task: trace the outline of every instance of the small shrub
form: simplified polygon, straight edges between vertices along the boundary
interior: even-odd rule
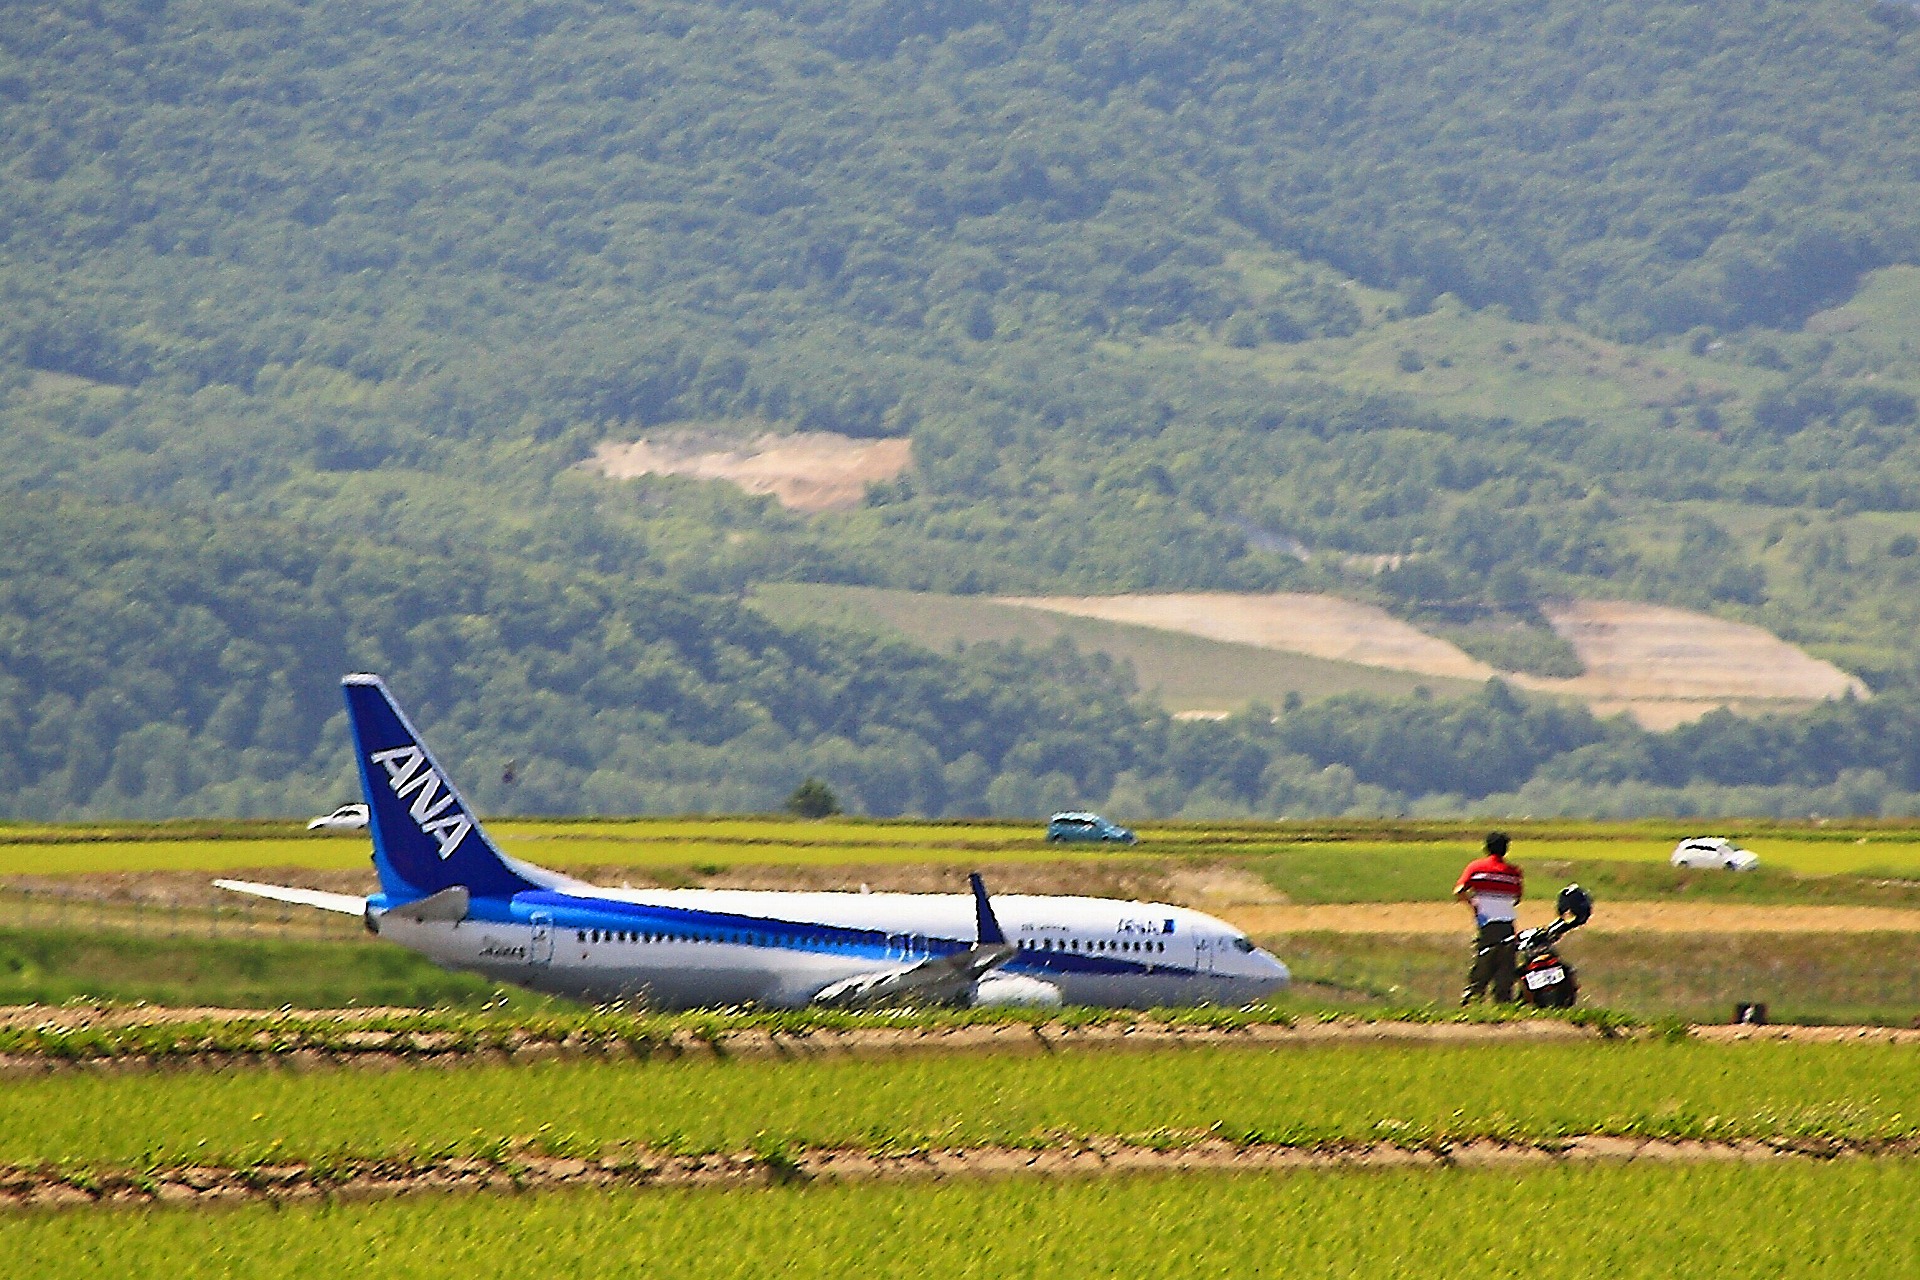
[[[821,781],[813,777],[808,777],[795,790],[785,803],[787,811],[801,818],[818,819],[842,813],[841,807],[833,792]]]

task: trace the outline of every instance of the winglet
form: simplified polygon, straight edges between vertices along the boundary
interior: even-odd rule
[[[975,901],[976,913],[977,943],[985,945],[1005,945],[1006,938],[992,910],[984,882],[979,872],[972,872],[969,878]]]

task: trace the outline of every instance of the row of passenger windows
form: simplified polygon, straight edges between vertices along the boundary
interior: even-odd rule
[[[745,932],[725,932],[709,937],[694,935],[674,935],[655,931],[593,930],[576,930],[577,940],[582,943],[655,943],[671,941],[710,942],[729,944],[764,946],[775,945],[778,940],[773,935]],[[817,937],[812,940],[820,944],[838,943],[845,945],[842,940]]]
[[[1090,940],[1083,946],[1079,939],[1061,939],[1045,938],[1036,943],[1022,943],[1024,949],[1046,951],[1065,951],[1081,953],[1108,953],[1117,952],[1140,953],[1163,953],[1165,949],[1164,941],[1123,939],[1119,940]]]
[[[728,944],[763,946],[776,945],[775,936],[749,932],[725,932],[708,939],[698,936],[684,937],[653,931],[620,931],[593,929],[576,931],[579,943],[636,943],[647,944],[671,941],[709,941]],[[1064,951],[1079,953],[1165,953],[1165,942],[1156,940],[1089,940],[1083,945],[1081,940],[1044,938],[1038,942],[1021,943],[1023,949],[1047,952]],[[850,945],[849,940],[820,935],[808,939],[816,945]]]
[[[793,939],[758,932],[726,931],[712,935],[680,935],[654,931],[575,930],[579,943],[637,943],[688,942],[759,946],[774,946]],[[810,935],[798,940],[817,946],[850,947],[859,943],[857,939],[827,935]],[[925,939],[915,939],[919,949],[925,950]],[[897,940],[893,945],[899,947],[905,945]]]
[[[668,940],[668,935],[654,932],[599,930],[577,930],[577,940],[582,943],[616,942],[650,943]]]

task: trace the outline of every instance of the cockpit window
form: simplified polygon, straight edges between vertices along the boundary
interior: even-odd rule
[[[1249,953],[1253,952],[1255,948],[1253,943],[1247,938],[1243,936],[1233,938],[1233,945],[1235,949],[1242,953]]]

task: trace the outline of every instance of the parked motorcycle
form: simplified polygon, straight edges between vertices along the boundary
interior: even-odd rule
[[[1548,925],[1523,931],[1517,936],[1518,996],[1522,1002],[1537,1008],[1572,1008],[1577,998],[1579,986],[1576,970],[1557,952],[1556,943],[1568,933],[1586,923],[1592,914],[1591,895],[1576,883],[1562,889],[1556,900],[1556,919]]]

